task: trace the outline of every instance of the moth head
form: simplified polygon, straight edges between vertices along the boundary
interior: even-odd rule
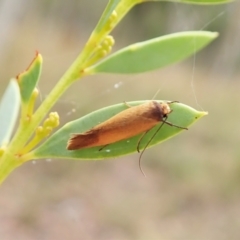
[[[170,104],[165,103],[161,103],[161,108],[163,117],[167,117],[167,115],[171,113],[172,110],[171,109],[169,105]]]

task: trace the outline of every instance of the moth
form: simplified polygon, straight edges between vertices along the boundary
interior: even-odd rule
[[[130,138],[139,134],[144,133],[139,140],[137,148],[139,153],[139,145],[141,140],[146,133],[154,127],[161,122],[170,126],[179,128],[184,129],[188,128],[178,126],[171,123],[167,121],[168,116],[172,111],[170,107],[173,102],[164,102],[160,103],[156,101],[150,101],[136,106],[129,106],[126,102],[125,104],[128,108],[124,110],[107,120],[95,126],[89,130],[83,133],[73,134],[69,140],[67,144],[67,150],[76,150],[84,148],[89,148],[94,147],[101,146],[101,149],[108,145],[122,140]]]

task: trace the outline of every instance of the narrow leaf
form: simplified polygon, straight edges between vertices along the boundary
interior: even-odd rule
[[[19,84],[21,95],[22,101],[23,103],[27,103],[29,101],[33,91],[35,88],[38,82],[40,75],[42,67],[42,58],[40,54],[38,52],[36,56],[30,65],[27,70],[17,76],[17,79]]]
[[[19,88],[16,79],[12,79],[9,84],[6,90],[5,91],[0,103],[0,146],[7,144],[9,141],[15,125],[17,118],[20,106],[20,97]]]
[[[116,52],[95,65],[85,70],[86,72],[91,74],[98,73],[122,73],[120,74],[138,73],[150,71],[156,69],[181,61],[194,54],[208,44],[219,35],[216,33],[204,31],[194,31],[192,32],[186,32],[176,33],[172,34],[146,41],[134,44]]]
[[[77,120],[68,123],[55,133],[49,139],[36,149],[35,149],[31,155],[34,159],[43,158],[54,158],[77,159],[101,159],[117,157],[136,152],[137,143],[139,139],[139,135],[128,139],[117,142],[106,147],[101,151],[99,151],[100,147],[89,148],[72,151],[66,150],[67,142],[70,137],[73,133],[82,133],[88,130],[94,126],[106,120],[127,108],[123,103],[101,109],[91,113]],[[188,127],[201,117],[207,114],[203,112],[199,112],[192,108],[180,103],[170,104],[173,111],[169,116],[168,121],[179,126]],[[149,146],[155,145],[170,138],[184,130],[164,124],[162,128],[151,142]],[[141,142],[141,149],[146,145],[151,137],[159,126],[158,124],[145,136]],[[144,103],[146,101],[138,101],[136,102],[128,102],[132,106]]]

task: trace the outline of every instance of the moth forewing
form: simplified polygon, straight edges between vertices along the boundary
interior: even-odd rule
[[[144,133],[149,130],[156,126],[159,122],[164,122],[169,125],[176,127],[182,128],[164,120],[172,111],[170,107],[171,102],[164,102],[160,103],[156,101],[148,101],[148,102],[135,106],[130,107],[127,103],[127,109],[124,110],[105,121],[95,126],[89,130],[83,133],[78,134],[74,134],[69,140],[67,146],[67,150],[76,150],[86,148],[108,145],[122,140],[130,138],[139,134]]]

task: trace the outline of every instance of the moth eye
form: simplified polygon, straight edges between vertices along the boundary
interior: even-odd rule
[[[167,116],[167,114],[165,114],[164,113],[163,118],[166,118]]]

